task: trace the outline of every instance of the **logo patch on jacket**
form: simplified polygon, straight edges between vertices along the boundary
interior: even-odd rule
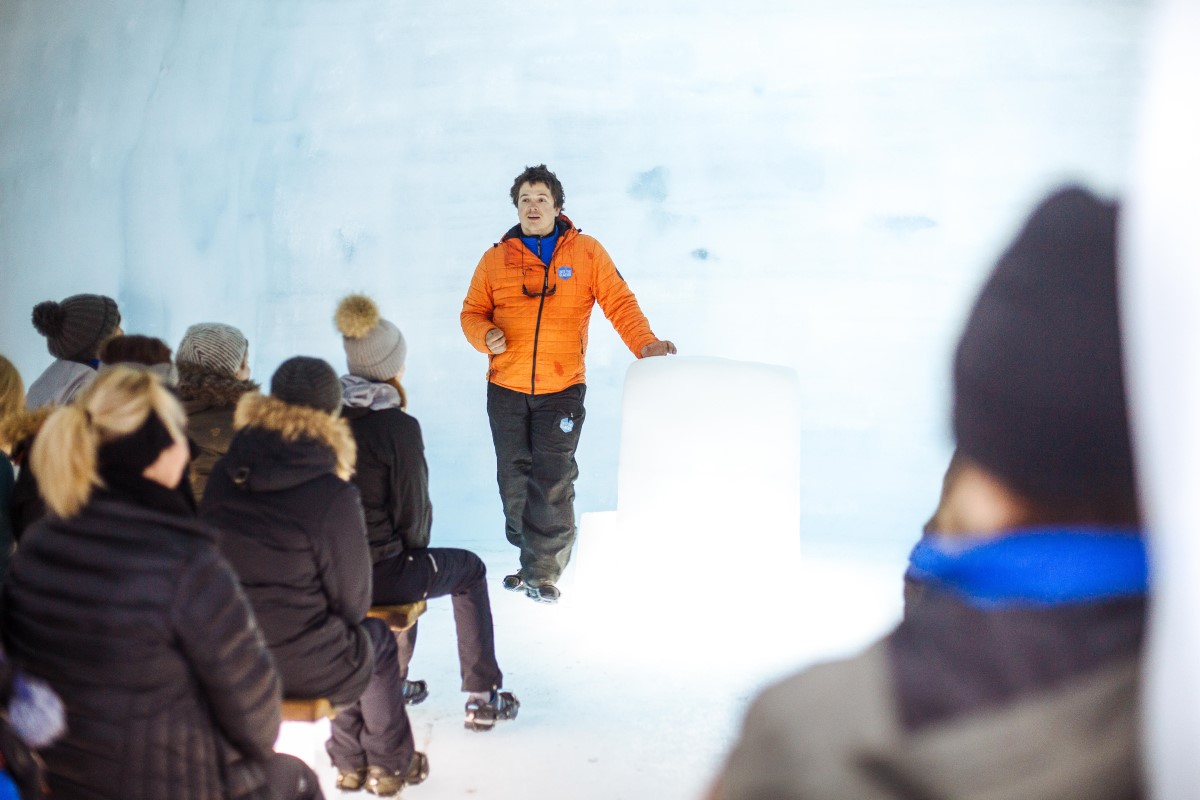
[[[569,433],[573,430],[574,422],[570,417],[565,417],[560,420],[559,426],[564,433]]]
[[[571,278],[573,274],[573,269],[569,266],[560,266],[557,270],[558,279],[566,280]]]

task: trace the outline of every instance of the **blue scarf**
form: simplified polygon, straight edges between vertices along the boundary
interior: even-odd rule
[[[541,237],[535,236],[521,236],[522,241],[533,254],[539,256],[546,266],[549,266],[556,246],[559,235],[557,220],[551,233]]]
[[[1144,594],[1148,591],[1148,564],[1144,537],[1134,529],[1090,528],[1049,528],[1023,530],[988,540],[967,539],[934,535],[924,537],[911,551],[908,577],[962,597],[967,603],[985,609],[1095,602]]]

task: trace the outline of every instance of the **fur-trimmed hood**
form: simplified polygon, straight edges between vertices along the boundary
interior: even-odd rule
[[[186,363],[178,366],[179,376],[178,389],[180,397],[189,413],[213,407],[233,408],[245,393],[258,391],[260,387],[256,382],[248,380],[239,380],[234,377],[214,372]]]
[[[238,432],[223,463],[236,483],[260,490],[288,488],[323,474],[333,473],[343,480],[349,480],[353,473],[357,452],[352,430],[345,421],[318,410],[286,403],[276,398],[253,392],[243,395],[235,410],[234,427]]]

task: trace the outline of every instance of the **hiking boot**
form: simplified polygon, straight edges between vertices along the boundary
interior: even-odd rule
[[[513,574],[503,577],[502,585],[505,590],[516,592],[526,590],[526,585],[524,580],[520,574]]]
[[[429,695],[427,683],[423,680],[412,681],[405,679],[403,689],[403,697],[406,705],[416,705],[422,703]]]
[[[561,594],[560,590],[552,583],[544,583],[537,586],[526,586],[526,595],[537,602],[549,604],[557,603],[560,598]]]
[[[336,786],[339,790],[346,791],[356,791],[362,788],[367,779],[368,772],[368,768],[359,768],[358,770],[346,771],[338,769],[336,781]]]
[[[380,796],[393,796],[399,793],[406,785],[413,786],[420,784],[429,776],[429,763],[425,753],[415,752],[413,758],[407,771],[403,772],[388,770],[382,767],[372,766],[368,768],[365,786],[367,792]]]
[[[519,710],[520,704],[517,698],[510,692],[499,692],[493,689],[489,699],[486,703],[475,700],[468,701],[465,708],[465,727],[470,730],[481,732],[491,730],[498,721],[515,719]]]

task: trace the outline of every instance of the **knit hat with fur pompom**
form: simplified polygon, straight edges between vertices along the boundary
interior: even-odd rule
[[[385,381],[398,375],[404,368],[407,348],[404,337],[395,325],[381,317],[378,307],[369,297],[359,294],[353,294],[346,297],[339,303],[335,315],[335,322],[338,330],[342,334],[348,369],[351,374],[370,380]]]
[[[60,302],[46,301],[38,304],[33,308],[32,323],[39,333],[46,337],[49,352],[57,358],[72,361],[85,362],[96,358],[101,343],[115,332],[120,323],[120,315],[115,301],[106,296],[91,294],[79,294],[68,297]]]

